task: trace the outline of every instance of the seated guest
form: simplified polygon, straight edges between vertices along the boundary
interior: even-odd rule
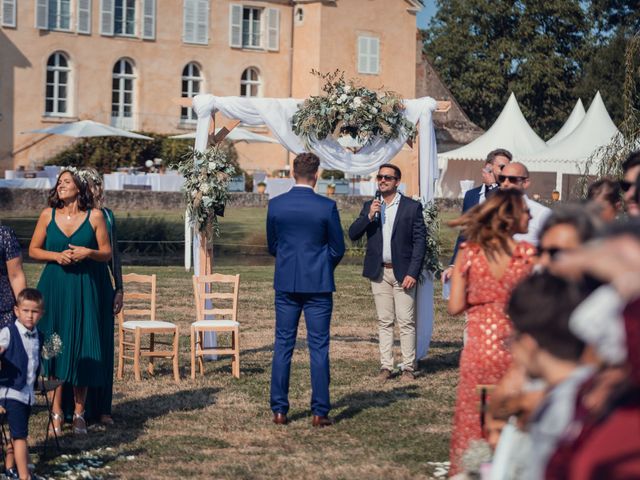
[[[31,407],[35,402],[34,389],[40,366],[40,353],[43,345],[42,336],[35,327],[44,313],[44,299],[38,290],[27,288],[18,294],[14,308],[17,321],[13,324],[0,330],[0,353],[2,357],[2,366],[0,370],[0,403],[5,409],[10,431],[13,449],[8,449],[5,461],[8,475],[25,480],[31,478],[28,467],[28,424]],[[17,477],[15,475],[15,467],[17,467]]]
[[[530,419],[528,426],[532,448],[523,478],[533,480],[542,479],[549,459],[555,450],[559,440],[573,418],[576,395],[579,388],[593,373],[593,367],[579,364],[585,344],[572,333],[568,326],[572,311],[587,297],[588,289],[547,273],[541,273],[524,280],[513,292],[507,310],[516,331],[511,349],[515,361],[524,367],[529,377],[543,379],[548,387],[545,397]]]
[[[622,201],[620,183],[607,178],[603,178],[592,183],[588,188],[587,199],[589,203],[597,207],[599,216],[602,221],[606,223],[611,223],[616,219],[622,207]]]

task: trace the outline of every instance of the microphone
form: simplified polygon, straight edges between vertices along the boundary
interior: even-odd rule
[[[376,200],[380,201],[381,197],[381,192],[378,190],[377,189],[374,198]],[[374,213],[374,221],[380,221],[380,212],[378,211]]]

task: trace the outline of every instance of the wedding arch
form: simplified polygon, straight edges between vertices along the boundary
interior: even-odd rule
[[[379,165],[391,161],[407,141],[407,135],[402,133],[396,138],[387,141],[377,137],[355,153],[341,146],[335,138],[329,136],[323,140],[307,139],[306,145],[292,130],[292,120],[303,100],[288,98],[220,97],[209,94],[201,94],[192,98],[192,107],[198,118],[194,150],[198,152],[205,152],[211,142],[221,141],[227,133],[240,123],[250,126],[266,125],[275,137],[286,149],[295,154],[311,151],[319,156],[322,168],[340,170],[352,174],[366,175],[375,171]],[[438,173],[436,142],[432,116],[435,111],[446,111],[450,106],[450,102],[438,102],[430,97],[403,100],[404,106],[403,116],[417,128],[417,140],[412,146],[418,150],[418,172],[419,197],[424,203],[433,200]],[[418,286],[416,307],[417,331],[417,358],[423,358],[428,353],[433,324],[433,278],[428,274]],[[185,263],[189,261],[193,247],[194,270],[196,275],[204,275],[211,272],[212,258],[211,236],[194,234],[187,225],[185,235]],[[217,111],[230,120],[221,125],[215,125]],[[219,134],[211,135],[217,127],[223,127]]]

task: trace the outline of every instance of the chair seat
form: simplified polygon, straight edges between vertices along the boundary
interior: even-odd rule
[[[174,328],[177,326],[171,322],[159,321],[149,321],[140,320],[136,321],[135,320],[131,321],[126,321],[121,324],[124,329],[133,330],[137,328],[145,329],[166,328]]]
[[[190,324],[194,327],[235,327],[239,326],[239,322],[234,321],[230,320],[200,320]]]

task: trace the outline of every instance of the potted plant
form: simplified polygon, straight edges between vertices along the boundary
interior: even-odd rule
[[[329,183],[327,186],[326,191],[327,195],[331,195],[335,194],[336,184],[334,183]]]
[[[257,193],[262,194],[264,194],[266,189],[266,183],[262,181],[261,181],[257,183]]]

